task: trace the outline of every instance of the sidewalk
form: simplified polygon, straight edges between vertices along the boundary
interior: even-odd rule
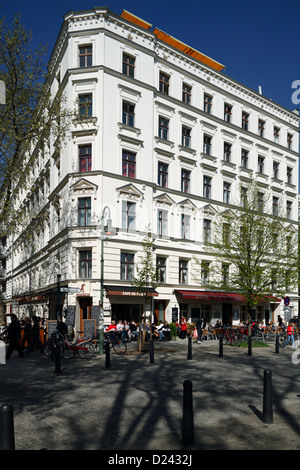
[[[268,348],[253,348],[251,357],[247,349],[224,346],[223,357],[219,357],[219,341],[210,341],[192,345],[192,359],[188,359],[188,340],[179,340],[163,343],[155,342],[154,363],[150,363],[149,353],[137,354],[136,343],[130,343],[126,356],[120,356],[112,352],[110,358],[110,368],[106,368],[106,354],[96,356],[89,360],[73,359],[61,361],[61,373],[55,373],[55,363],[37,350],[21,359],[14,353],[6,365],[0,365],[0,405],[7,403],[14,407],[15,443],[16,450],[154,450],[300,450],[300,390],[299,365],[292,363],[292,349],[281,350],[277,355],[273,344]],[[182,445],[181,423],[182,419],[183,386],[184,380],[191,380],[193,389],[194,445]],[[272,371],[273,397],[273,424],[262,423],[263,399],[263,376],[266,369]]]

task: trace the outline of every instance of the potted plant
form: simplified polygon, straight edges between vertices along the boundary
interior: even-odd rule
[[[177,328],[174,322],[173,324],[172,321],[169,326],[170,326],[171,334],[171,338],[172,340],[176,340],[177,336]]]
[[[191,336],[193,336],[195,328],[195,323],[188,323],[187,326],[187,334],[191,334]]]

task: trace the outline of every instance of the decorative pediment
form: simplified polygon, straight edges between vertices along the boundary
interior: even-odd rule
[[[82,178],[72,185],[70,189],[72,193],[87,194],[96,193],[98,186],[83,178]]]
[[[171,205],[175,204],[175,202],[168,194],[164,193],[159,195],[154,198],[153,197],[154,202],[159,204],[166,205]]]
[[[190,199],[186,199],[178,203],[179,207],[185,210],[193,211],[197,209],[196,205],[189,200]]]
[[[228,209],[224,211],[220,214],[223,218],[224,217],[228,219],[232,218],[232,219],[236,218],[236,215],[232,210]]]
[[[218,212],[211,204],[206,204],[208,205],[203,206],[201,210],[205,215],[215,216]]]
[[[124,195],[128,197],[132,197],[138,199],[142,198],[143,194],[143,193],[132,184],[127,184],[127,185],[117,188],[116,189],[119,198],[122,195]]]

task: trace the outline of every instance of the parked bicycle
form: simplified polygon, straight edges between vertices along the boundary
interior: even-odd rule
[[[56,354],[56,348],[59,347],[59,353],[64,359],[68,359],[73,358],[77,353],[80,358],[87,359],[91,358],[95,351],[93,344],[87,339],[79,336],[84,332],[77,332],[77,336],[74,342],[70,342],[67,335],[58,334],[59,336],[58,343],[57,345],[57,340],[56,333],[52,334],[50,339],[47,342],[45,346],[45,354],[55,360]]]
[[[236,328],[224,328],[222,329],[223,339],[223,343],[226,344],[231,344],[239,347],[243,339],[243,333],[240,329]]]
[[[125,354],[127,350],[127,345],[126,343],[117,332],[113,331],[112,332],[104,333],[104,339],[108,344],[109,342],[109,347],[119,354]]]

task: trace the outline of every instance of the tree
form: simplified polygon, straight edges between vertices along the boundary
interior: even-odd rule
[[[248,307],[248,321],[251,317],[251,309],[260,302],[269,299],[273,296],[282,296],[293,289],[297,291],[298,261],[298,238],[297,231],[287,219],[284,209],[279,204],[272,207],[273,202],[267,194],[263,194],[260,188],[254,182],[240,188],[240,200],[242,204],[233,209],[224,210],[217,215],[212,225],[211,241],[205,241],[205,250],[209,257],[210,261],[201,261],[195,257],[197,272],[195,279],[199,284],[222,290],[226,292],[238,292],[244,297]]]
[[[131,283],[141,293],[144,298],[145,307],[144,310],[144,316],[141,312],[140,316],[139,347],[139,351],[141,351],[141,344],[145,341],[146,329],[146,312],[147,306],[153,298],[153,292],[159,285],[156,266],[153,258],[154,242],[150,232],[148,229],[148,235],[144,239],[142,244],[143,248],[143,254],[136,266],[136,276],[132,278]],[[151,322],[151,313],[150,316],[150,338],[152,337]],[[149,310],[152,311],[152,306]],[[141,324],[144,327],[141,329]]]
[[[59,147],[69,128],[73,113],[64,106],[63,92],[60,88],[54,95],[51,89],[50,84],[51,74],[44,65],[44,60],[46,51],[44,47],[31,51],[31,33],[26,31],[17,15],[10,27],[3,17],[0,21],[0,80],[5,84],[5,103],[0,105],[0,239],[10,234],[22,232],[21,227],[27,228],[25,237],[30,237],[43,222],[47,211],[34,212],[26,207],[26,195],[35,190],[31,186],[30,175],[39,152],[43,152],[49,149],[51,135],[51,142],[55,142],[55,147]]]

